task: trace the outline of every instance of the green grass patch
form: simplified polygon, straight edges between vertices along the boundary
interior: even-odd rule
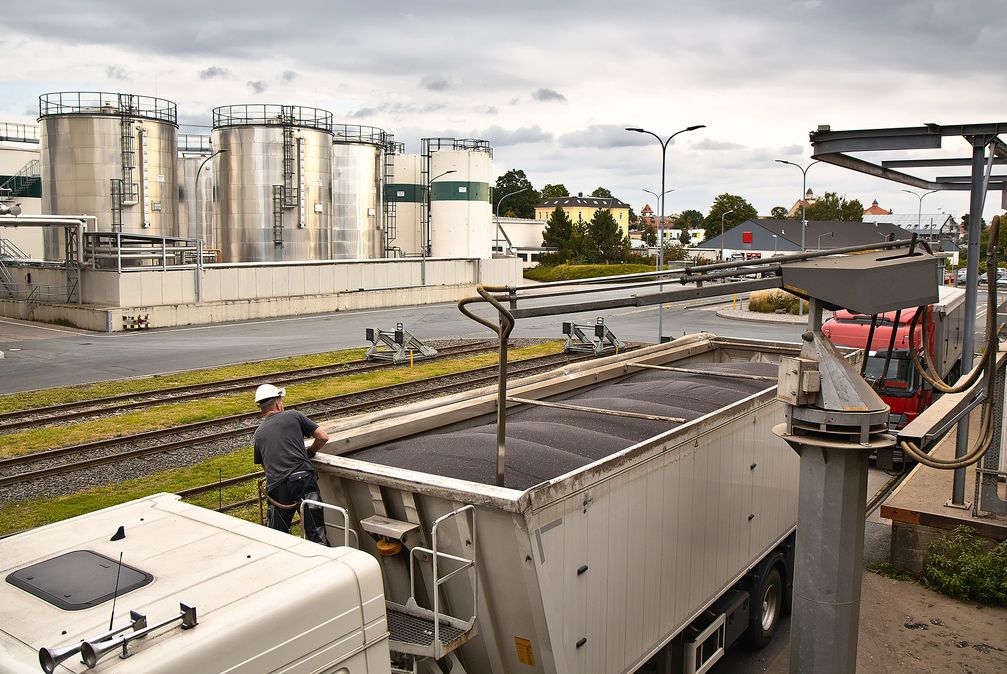
[[[751,293],[748,307],[750,311],[761,313],[783,313],[797,315],[799,311],[799,301],[807,312],[808,303],[788,292],[780,289],[770,289],[772,290],[759,291]]]
[[[54,388],[0,396],[0,412],[11,412],[57,404],[82,401],[131,393],[141,393],[158,389],[216,382],[221,380],[270,374],[295,369],[333,365],[364,358],[366,349],[350,349],[338,351],[251,362],[227,366],[156,375],[133,379],[123,379],[69,387]]]
[[[910,573],[896,569],[890,562],[879,562],[866,565],[867,570],[871,572],[894,580],[903,581],[918,581],[917,577]]]
[[[141,432],[166,428],[253,411],[250,392],[177,403],[169,403],[123,414],[110,419],[93,420],[71,425],[30,430],[0,436],[0,457],[12,457],[53,448],[136,434]],[[406,366],[291,385],[287,387],[287,405],[316,399],[357,392],[378,387],[405,383],[429,377],[453,373],[494,364],[498,357],[495,352],[476,356],[421,362],[411,369]],[[561,352],[564,342],[559,339],[544,343],[513,349],[509,355],[514,361]]]
[[[535,281],[546,282],[565,281],[617,275],[641,273],[655,270],[654,265],[636,264],[617,264],[605,265],[601,264],[585,265],[575,265],[564,264],[553,266],[540,266],[524,270],[524,277]]]

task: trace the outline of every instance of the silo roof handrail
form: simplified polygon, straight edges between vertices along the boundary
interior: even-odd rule
[[[386,146],[389,136],[387,132],[382,129],[376,127],[346,124],[333,124],[332,129],[334,136],[333,142],[338,143],[362,143],[382,146]]]
[[[332,112],[312,107],[269,104],[241,104],[216,107],[212,110],[213,128],[248,125],[268,125],[291,126],[317,129],[332,133]]]
[[[174,102],[161,98],[122,93],[73,91],[74,92],[56,92],[46,93],[39,96],[39,118],[48,116],[74,114],[122,116],[152,119],[177,125],[177,107]]]

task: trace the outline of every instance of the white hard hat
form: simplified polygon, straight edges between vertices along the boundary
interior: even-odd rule
[[[256,389],[254,399],[257,404],[265,400],[286,396],[285,395],[285,388],[279,388],[271,384],[262,384]]]

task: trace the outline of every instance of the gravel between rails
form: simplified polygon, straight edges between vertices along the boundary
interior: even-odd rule
[[[94,467],[85,472],[75,472],[14,484],[0,489],[0,505],[19,500],[62,496],[93,488],[133,479],[161,471],[195,464],[248,446],[258,421],[223,424],[213,430],[220,431],[245,426],[249,431],[241,435],[211,443],[199,442],[200,433],[196,431],[170,438],[176,440],[190,438],[194,444],[185,447]],[[413,388],[413,399],[418,401],[448,394],[442,389],[458,379],[458,390],[488,385],[484,382],[465,387],[462,383],[471,376],[460,372],[456,377],[434,383],[419,382],[399,385],[400,390],[408,386]],[[522,361],[513,361],[511,365],[515,374],[523,376],[555,368],[573,359],[565,354],[557,354],[551,358],[519,371]],[[318,419],[338,418],[339,414],[324,415],[333,407],[332,403],[306,404],[297,406],[301,411]],[[354,402],[374,401],[374,410],[401,405],[402,401],[380,404],[383,394],[362,391],[354,395]],[[88,456],[110,455],[122,449],[121,446],[97,450]],[[131,449],[156,445],[160,442],[156,439],[127,445]],[[37,468],[64,464],[66,460],[54,460],[37,464]]]

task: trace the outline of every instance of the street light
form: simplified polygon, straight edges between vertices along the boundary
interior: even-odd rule
[[[724,261],[724,219],[726,215],[735,212],[733,209],[726,212],[722,213],[721,220],[721,240],[720,257],[720,261]]]
[[[507,198],[514,195],[528,190],[531,187],[525,187],[507,194],[499,199],[496,206],[495,213],[497,235],[495,248],[500,243],[499,235],[501,231],[499,220],[500,216],[500,207],[503,201]]]
[[[426,258],[430,252],[431,215],[432,215],[431,201],[432,193],[432,183],[436,180],[446,175],[456,173],[456,170],[448,170],[430,179],[428,183],[428,187],[426,196],[427,204],[427,214],[425,232],[421,232],[421,285],[426,285]]]
[[[659,195],[655,192],[642,187],[642,191],[646,192],[654,196],[658,203],[659,207],[659,211],[663,213],[663,207],[661,203],[665,194],[675,191],[674,188],[665,190],[663,194]],[[662,239],[658,244],[662,249],[664,243]],[[659,227],[663,225],[663,216],[661,216],[661,222],[659,222]]]
[[[656,133],[637,127],[625,127],[627,131],[647,134],[652,136],[660,143],[662,150],[661,189],[660,210],[659,239],[663,243],[664,232],[665,202],[663,195],[665,194],[666,164],[667,147],[673,138],[682,133],[697,130],[706,126],[701,124],[691,126],[676,132],[664,140]],[[663,343],[663,302],[658,307],[658,343]],[[658,264],[659,271],[664,271],[664,250],[663,245],[659,247]],[[663,285],[659,285],[659,289],[663,289]]]
[[[196,225],[200,235],[205,242],[209,239],[205,236],[204,226],[199,208],[199,177],[201,172],[205,166],[213,157],[228,151],[228,149],[224,148],[212,153],[203,160],[197,169],[195,177],[194,186],[195,197],[194,198],[194,204],[196,220]]]
[[[797,167],[802,173],[802,191],[801,196],[802,214],[801,247],[802,252],[806,251],[805,240],[805,232],[807,223],[806,212],[806,206],[807,202],[806,195],[807,191],[806,184],[806,175],[808,170],[814,165],[821,162],[819,160],[813,161],[805,167],[790,161],[777,159],[776,162]],[[803,314],[803,305],[800,300],[798,303],[799,311],[799,316]]]
[[[908,193],[918,198],[918,222],[917,229],[920,230],[921,226],[922,202],[925,197],[938,191],[936,190],[929,191],[921,195],[913,191],[905,189],[899,191],[902,191]],[[932,227],[931,225],[930,237],[932,240]]]
[[[817,249],[821,251],[821,239],[826,236],[833,237],[834,237],[834,232],[829,231],[831,232],[824,233],[818,236],[818,240]]]

